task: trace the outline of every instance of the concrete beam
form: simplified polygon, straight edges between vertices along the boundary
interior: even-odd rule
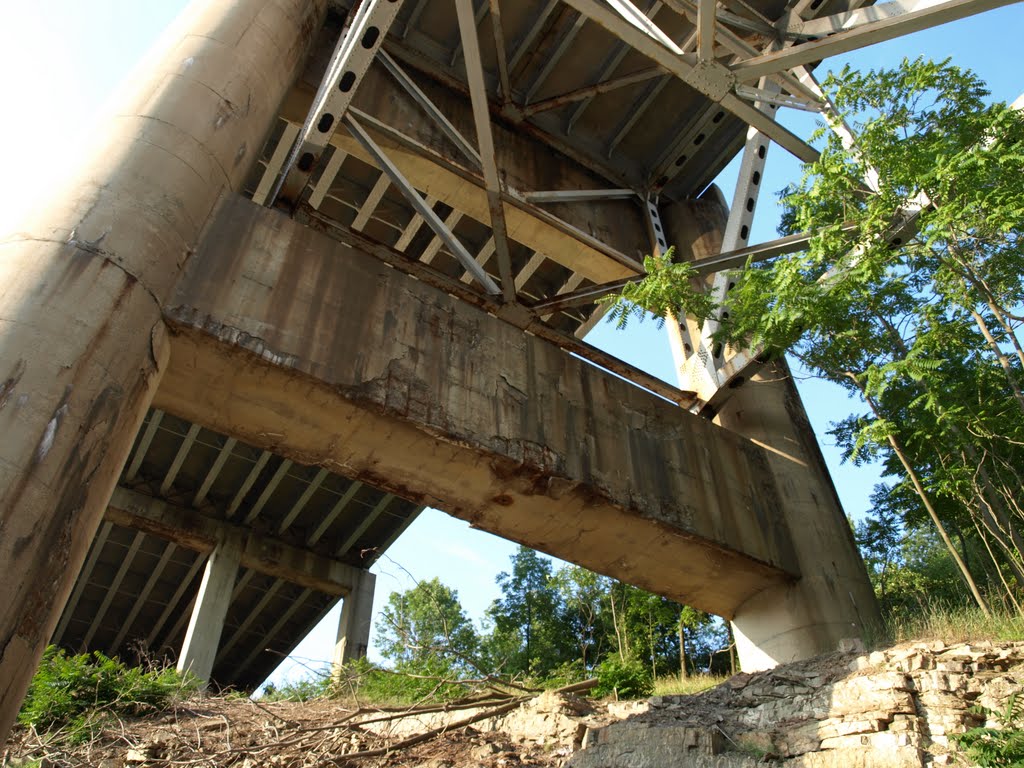
[[[238,572],[243,542],[241,536],[233,535],[217,543],[207,562],[178,661],[177,670],[182,673],[191,673],[205,684],[209,682]]]
[[[731,617],[737,606],[768,585],[786,583],[798,575],[764,450],[517,328],[274,212],[234,196],[227,198],[164,316],[173,327],[171,364],[156,398],[160,408],[305,463],[328,466],[420,503],[438,507],[481,528],[707,610]]]
[[[355,589],[343,599],[332,666],[336,672],[346,663],[366,656],[370,639],[372,611],[375,587],[375,575],[367,571],[362,571]]]
[[[309,550],[290,545],[272,537],[257,533],[242,526],[216,519],[119,486],[115,491],[105,515],[107,521],[131,529],[145,532],[197,552],[211,554],[220,540],[237,539],[243,542],[239,561],[243,567],[332,595],[347,595],[358,583],[360,569]]]

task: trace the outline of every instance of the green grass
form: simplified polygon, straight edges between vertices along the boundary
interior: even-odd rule
[[[947,643],[982,640],[1003,641],[1024,640],[1024,617],[1001,610],[994,610],[988,618],[976,607],[959,607],[931,606],[911,616],[892,617],[887,621],[886,636],[873,643],[874,647],[916,641],[940,640]]]
[[[677,695],[692,695],[716,686],[727,680],[729,676],[723,676],[708,674],[694,674],[682,680],[676,675],[668,675],[657,678],[654,683],[654,696]]]

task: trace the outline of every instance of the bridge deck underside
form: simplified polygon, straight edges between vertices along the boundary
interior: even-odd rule
[[[126,497],[139,501],[150,499],[221,521],[227,521],[300,549],[368,569],[417,515],[421,507],[368,485],[320,468],[299,464],[158,410],[150,410],[111,505]],[[53,641],[70,651],[93,650],[125,656],[143,654],[174,659],[182,645],[209,552],[125,525],[123,515],[102,523]],[[331,594],[244,566],[238,572],[212,676],[215,685],[249,688],[258,685],[339,600],[339,592]]]

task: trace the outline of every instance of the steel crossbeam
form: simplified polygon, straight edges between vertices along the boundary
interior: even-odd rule
[[[350,105],[360,83],[379,49],[402,5],[402,0],[366,0],[360,4],[353,20],[340,37],[316,96],[299,135],[268,200],[268,204],[273,205],[279,197],[294,207],[298,203],[314,169],[318,164],[341,120]]]

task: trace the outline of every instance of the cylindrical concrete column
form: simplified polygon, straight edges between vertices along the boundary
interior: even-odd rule
[[[285,92],[293,81],[325,13],[326,0],[207,0],[193,3],[164,38],[160,48],[130,85],[79,171],[12,233],[0,234],[0,614],[0,739],[6,738],[32,674],[56,624],[169,354],[160,312],[221,193],[238,189],[259,151]]]
[[[846,639],[858,640],[881,624],[877,604],[863,563],[787,365],[782,361],[771,364],[734,390],[715,416],[715,422],[765,447],[782,503],[780,525],[788,530],[801,578],[794,583],[765,589],[740,606],[732,618],[742,670],[753,671],[835,650]],[[710,194],[698,201],[677,205],[666,224],[680,252],[698,258],[718,254],[728,214],[720,194]]]

